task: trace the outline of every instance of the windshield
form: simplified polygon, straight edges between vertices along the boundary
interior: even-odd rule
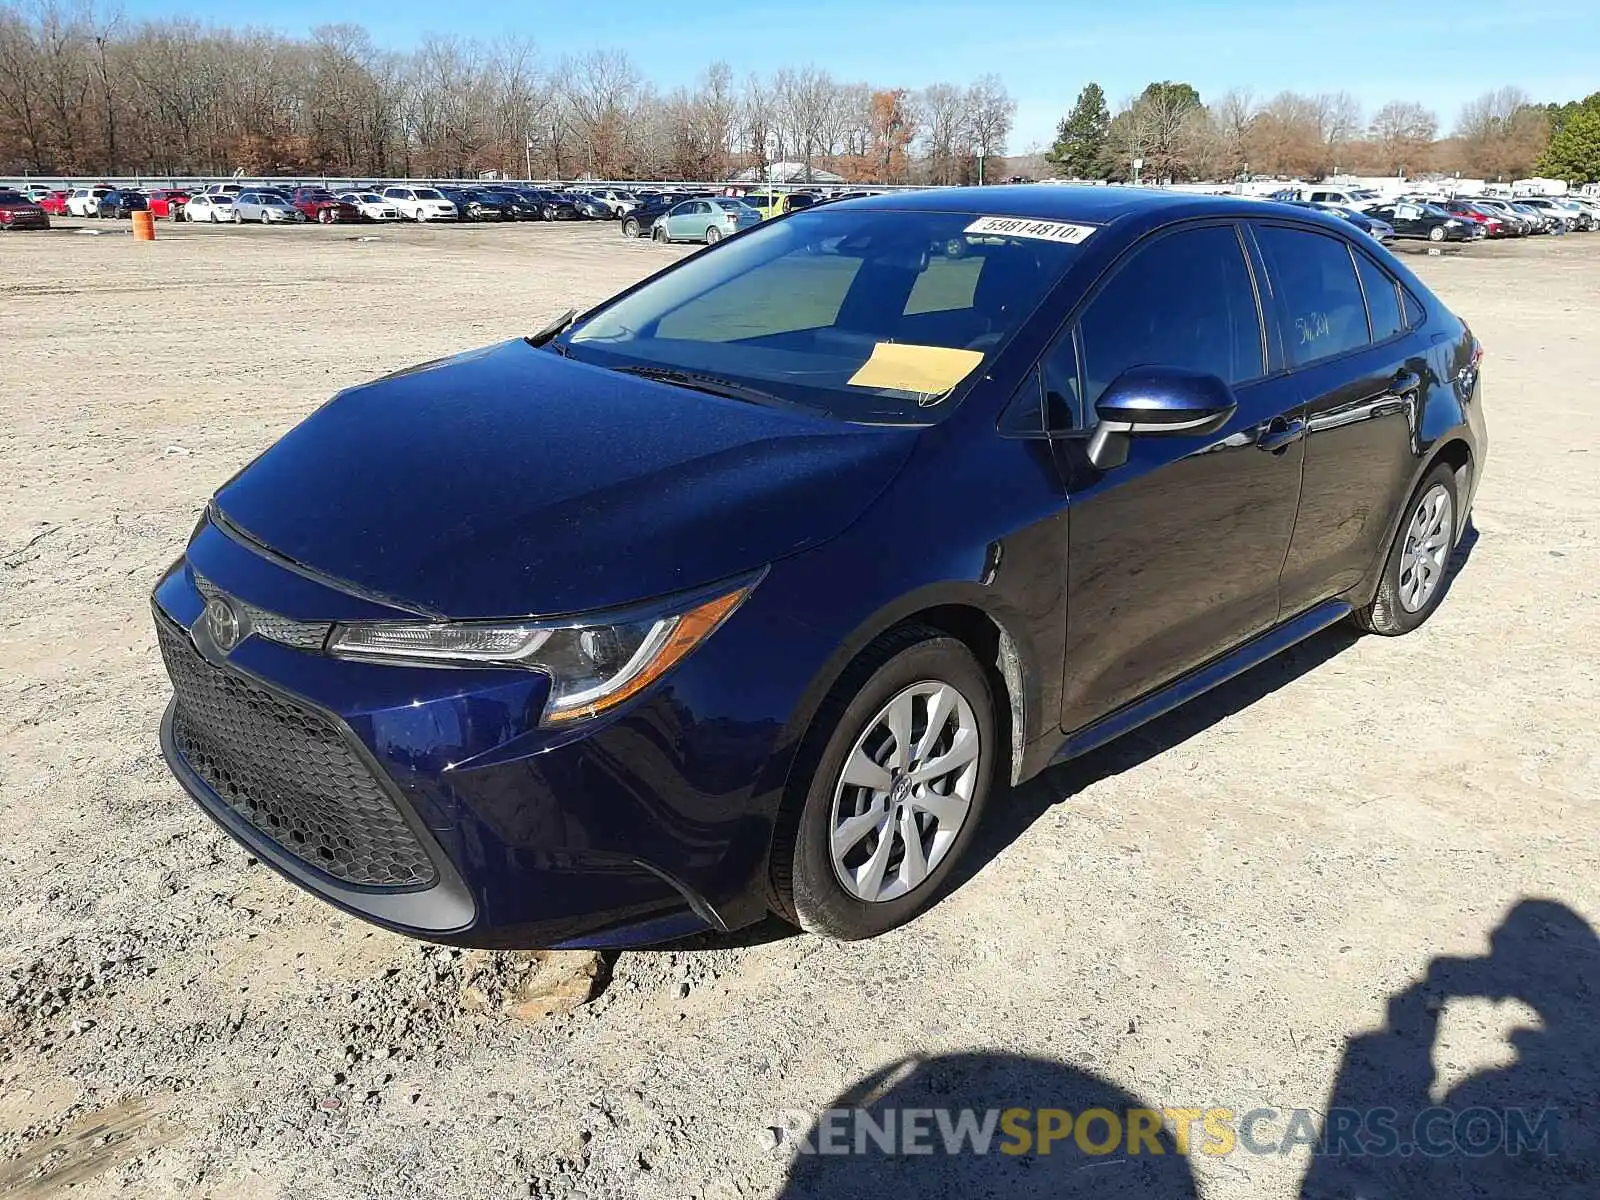
[[[712,252],[698,255],[606,307],[551,344],[554,349],[584,362],[619,370],[653,368],[717,379],[819,409],[846,421],[924,423],[944,416],[950,394],[1006,341],[1078,253],[1075,242],[1089,232],[1061,223],[977,217],[973,214],[821,208],[762,225]]]
[[[361,193],[358,198],[362,202],[372,204],[379,204],[383,203],[383,197],[372,193]]]
[[[444,199],[443,195],[438,191],[430,188],[420,188],[415,190],[414,194],[417,199],[430,200],[440,200]]]

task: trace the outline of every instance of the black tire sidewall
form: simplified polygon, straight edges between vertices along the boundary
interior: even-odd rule
[[[1371,615],[1370,626],[1374,632],[1392,635],[1407,633],[1424,623],[1441,604],[1447,590],[1450,555],[1446,555],[1445,576],[1423,607],[1414,612],[1406,610],[1399,600],[1399,584],[1404,548],[1411,523],[1422,500],[1437,485],[1443,485],[1450,495],[1452,506],[1451,555],[1454,551],[1456,532],[1464,527],[1455,474],[1448,464],[1441,463],[1432,468],[1415,490],[1403,513],[1386,561]]]
[[[797,921],[808,930],[844,940],[873,937],[904,923],[939,899],[979,827],[993,781],[998,747],[993,695],[987,675],[964,644],[950,637],[936,636],[920,640],[894,654],[868,677],[838,718],[812,774],[793,841],[791,901]],[[850,896],[836,877],[829,851],[834,788],[845,760],[865,726],[891,697],[910,685],[933,679],[954,686],[971,704],[980,731],[980,771],[965,824],[950,851],[920,887],[898,900],[870,903]]]

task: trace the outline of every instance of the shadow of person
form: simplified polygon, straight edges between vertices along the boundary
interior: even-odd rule
[[[794,1161],[779,1200],[847,1200],[909,1196],[971,1200],[1076,1197],[1190,1200],[1198,1195],[1189,1163],[1172,1136],[1160,1127],[1161,1115],[1121,1089],[1089,1073],[1058,1062],[1003,1054],[970,1053],[901,1061],[860,1080],[798,1132]],[[963,1116],[993,1135],[947,1142],[946,1129],[960,1132]],[[1148,1136],[1132,1140],[1128,1132],[1138,1122]],[[1046,1130],[1055,1131],[1045,1146],[1040,1139]],[[1203,1128],[1196,1123],[1193,1136],[1198,1143]],[[1087,1120],[1080,1143],[1078,1121]]]
[[[1349,1040],[1324,1123],[1323,1142],[1302,1182],[1301,1200],[1359,1197],[1383,1200],[1483,1197],[1489,1200],[1559,1200],[1600,1195],[1600,937],[1577,913],[1555,901],[1529,898],[1518,903],[1492,935],[1490,954],[1476,958],[1437,957],[1422,977],[1391,999],[1384,1029]],[[1522,1001],[1538,1014],[1539,1026],[1518,1028],[1511,1036],[1514,1062],[1472,1073],[1442,1096],[1434,1094],[1434,1043],[1445,1002],[1462,997]],[[1386,1121],[1394,1135],[1385,1137],[1377,1126]]]

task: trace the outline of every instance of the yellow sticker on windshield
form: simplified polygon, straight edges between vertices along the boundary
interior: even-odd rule
[[[929,395],[942,395],[964,379],[983,359],[982,352],[966,349],[887,342],[878,342],[868,359],[847,382],[852,386],[890,389]]]

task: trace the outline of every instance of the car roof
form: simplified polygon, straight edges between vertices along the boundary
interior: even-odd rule
[[[855,208],[941,212],[966,212],[983,215],[1012,216],[1045,220],[1084,221],[1101,225],[1134,215],[1163,215],[1173,220],[1189,216],[1247,215],[1260,212],[1260,202],[1236,197],[1177,192],[1130,186],[1011,185],[979,188],[947,188],[869,196],[841,202]]]

